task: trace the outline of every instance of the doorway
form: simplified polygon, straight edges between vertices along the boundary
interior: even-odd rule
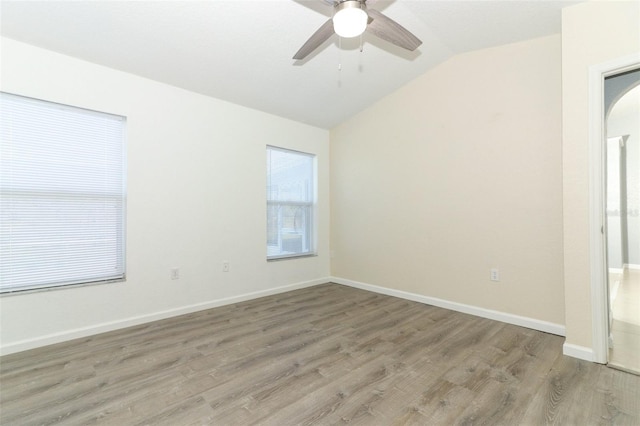
[[[605,277],[607,294],[607,338],[608,342],[607,361],[609,366],[640,374],[640,68],[607,77],[604,82],[604,162],[603,184],[604,194]]]

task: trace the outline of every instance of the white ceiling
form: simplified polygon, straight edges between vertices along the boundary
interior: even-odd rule
[[[441,1],[423,0],[369,1],[369,7],[379,10],[415,34],[424,43],[414,52],[407,52],[365,33],[363,53],[359,52],[359,39],[342,40],[341,48],[336,35],[303,61],[292,61],[292,56],[311,34],[331,16],[331,7],[321,0],[106,1],[0,1],[0,28],[3,36],[270,113],[324,128],[331,128],[449,57],[467,51],[519,41],[560,32],[561,8],[578,2],[533,0],[523,1]]]

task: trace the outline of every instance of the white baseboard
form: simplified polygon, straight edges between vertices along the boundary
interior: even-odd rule
[[[336,277],[327,277],[244,294],[236,296],[214,300],[153,313],[66,331],[11,343],[0,347],[0,355],[5,355],[102,333],[208,309],[313,286],[330,282],[418,302],[477,316],[516,325],[557,335],[565,336],[565,329],[563,325],[478,307],[412,293],[378,286]],[[565,343],[563,348],[564,354],[589,361],[593,361],[593,353],[591,349]]]
[[[626,264],[622,267],[624,268],[634,270],[640,270],[640,264]]]
[[[565,342],[563,346],[563,355],[569,356],[591,362],[595,362],[595,355],[593,349],[587,347],[571,344]]]
[[[624,272],[624,267],[622,268],[608,268],[608,273],[611,274],[623,274]]]
[[[172,309],[128,318],[124,319],[66,331],[11,343],[0,347],[0,355],[5,355],[80,338],[159,320],[222,306],[259,298],[326,283],[330,281],[329,277],[314,280],[286,285],[270,289],[253,292],[231,297],[213,300]]]
[[[565,336],[565,326],[563,325],[535,319],[483,308],[426,296],[418,294],[387,288],[351,280],[337,277],[331,277],[332,282],[378,293],[401,298],[452,310],[485,318],[499,321],[532,329],[561,336]]]

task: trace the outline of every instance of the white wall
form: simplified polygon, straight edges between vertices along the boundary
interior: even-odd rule
[[[592,352],[592,315],[590,277],[591,266],[590,262],[589,177],[589,67],[640,52],[640,3],[636,1],[590,1],[562,9],[562,52],[563,166],[563,214],[565,307],[566,327],[566,345],[572,345],[588,359]]]
[[[622,190],[623,186],[621,173],[624,173],[624,169],[621,165],[625,158],[624,153],[620,146],[619,138],[607,138],[606,147],[606,199],[607,251],[606,255],[608,268],[612,273],[616,270],[622,270],[624,261],[624,250],[623,246],[626,240],[623,240],[623,233],[627,231],[623,229],[622,214],[622,204],[624,199]]]
[[[561,45],[559,35],[462,54],[443,63],[331,131],[331,193],[332,215],[331,248],[336,254],[332,262],[332,275],[343,279],[523,317],[539,323],[553,323],[561,331],[564,324],[564,306],[562,256],[561,67]],[[492,267],[500,268],[501,282],[489,281]]]
[[[627,93],[613,105],[607,120],[607,137],[628,136],[625,146],[626,154],[626,222],[627,226],[626,251],[626,258],[620,260],[620,266],[614,267],[622,267],[622,263],[640,266],[640,84]]]
[[[291,121],[6,39],[2,39],[1,91],[127,116],[128,121],[127,268],[127,282],[0,297],[0,340],[3,354],[242,299],[289,289],[293,286],[324,282],[329,275],[329,131]],[[317,257],[266,263],[266,148],[268,144],[317,154],[319,169],[319,228]],[[181,280],[170,281],[169,269],[180,266]],[[223,274],[221,266],[223,260],[230,261],[231,271]]]

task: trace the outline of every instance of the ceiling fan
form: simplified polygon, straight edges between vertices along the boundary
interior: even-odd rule
[[[301,61],[328,39],[335,33],[344,38],[356,37],[366,31],[399,47],[412,51],[422,44],[421,40],[396,22],[378,11],[366,7],[367,0],[322,0],[326,3],[332,4],[334,9],[333,17],[324,23],[303,45],[292,58]]]

